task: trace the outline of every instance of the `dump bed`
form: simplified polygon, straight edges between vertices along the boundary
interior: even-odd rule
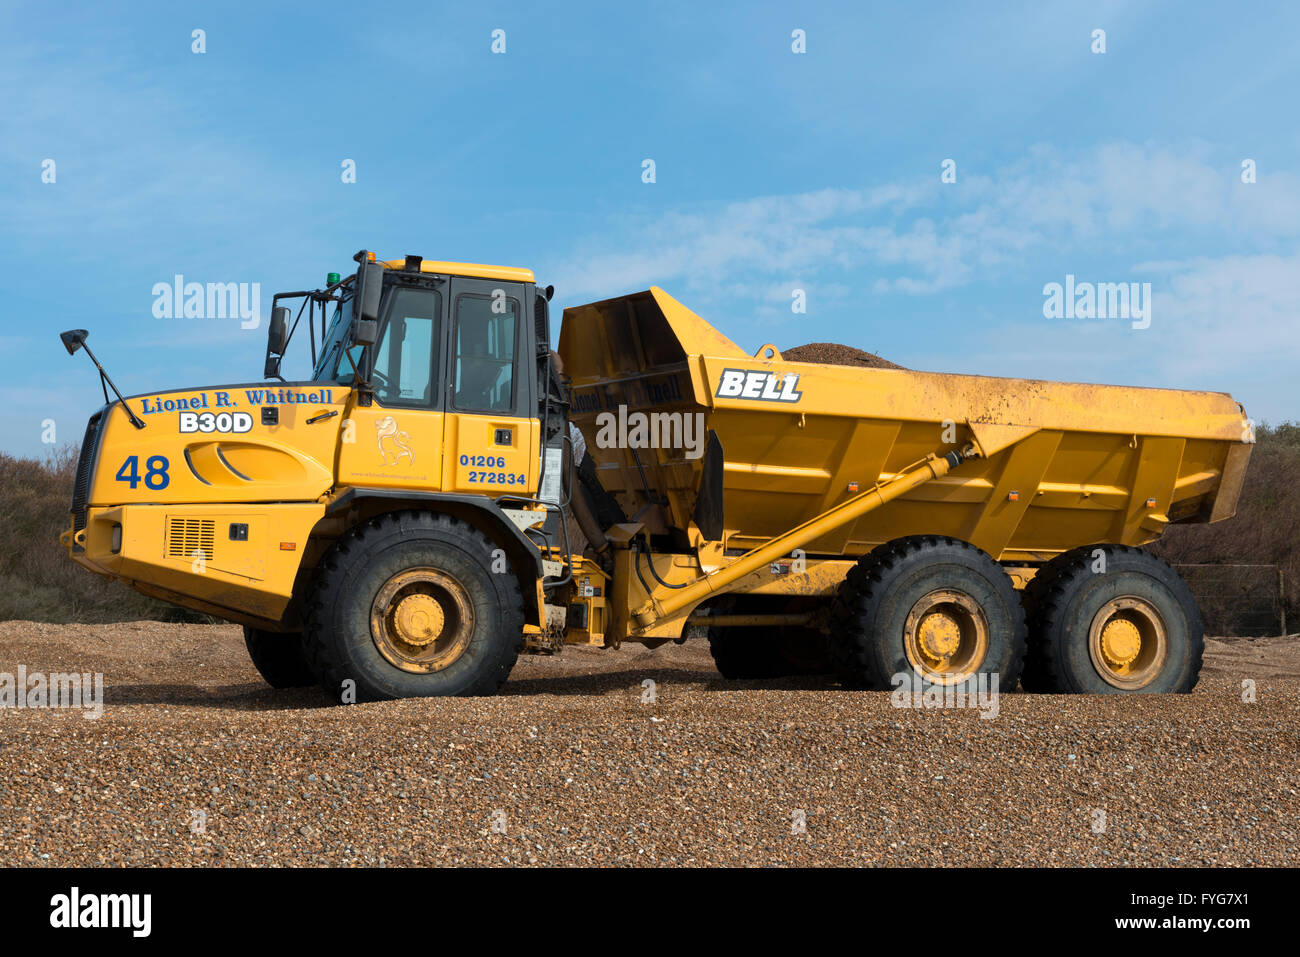
[[[572,420],[582,430],[602,485],[617,498],[627,517],[682,541],[723,540],[728,549],[751,549],[927,456],[973,442],[982,457],[809,544],[808,554],[857,556],[885,541],[913,533],[944,534],[972,542],[1003,561],[1039,561],[1078,545],[1100,542],[1140,545],[1158,537],[1170,522],[1215,522],[1234,514],[1254,435],[1240,406],[1227,394],[838,366],[787,361],[770,345],[753,357],[659,288],[565,310],[559,350],[571,380]],[[661,446],[628,448],[628,441]]]

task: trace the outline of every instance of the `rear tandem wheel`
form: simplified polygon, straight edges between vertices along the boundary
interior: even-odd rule
[[[1026,589],[1024,599],[1029,618],[1030,644],[1024,679],[1025,690],[1056,693],[1189,693],[1198,681],[1204,646],[1202,617],[1187,584],[1167,562],[1141,549],[1118,545],[1088,545],[1061,554],[1039,570]]]
[[[886,543],[861,558],[841,584],[832,611],[832,652],[842,681],[850,687],[884,690],[896,687],[901,674],[923,687],[938,685],[960,687],[983,676],[998,675],[998,691],[1013,691],[1020,676],[1026,649],[1026,627],[1019,597],[1003,567],[971,543],[940,536],[910,536]]]

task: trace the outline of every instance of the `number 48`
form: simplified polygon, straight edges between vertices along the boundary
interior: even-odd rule
[[[169,483],[169,460],[162,456],[153,456],[146,460],[146,471],[142,479],[139,474],[138,457],[134,455],[127,458],[115,476],[117,481],[127,483],[133,491],[142,480],[146,487],[155,491],[165,489]]]

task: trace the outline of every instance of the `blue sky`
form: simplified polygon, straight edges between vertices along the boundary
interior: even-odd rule
[[[1184,3],[502,4],[378,7],[355,4],[9,4],[0,19],[0,261],[4,261],[0,451],[41,456],[43,421],[55,420],[58,443],[76,440],[101,397],[89,362],[62,352],[57,332],[85,326],[101,359],[126,393],[259,379],[266,325],[246,331],[237,319],[155,319],[153,286],[181,273],[188,281],[260,283],[264,315],[274,291],[315,287],[364,246],[384,254],[531,266],[562,307],[659,284],[747,349],[831,339],[871,350],[913,368],[1230,391],[1256,420],[1300,419],[1293,381],[1300,338],[1300,134],[1293,97],[1300,86],[1300,5]],[[1071,275],[1090,282],[1151,282],[1151,327],[1135,330],[1126,320],[1045,319],[1043,286]],[[790,311],[794,288],[806,290],[807,314]],[[793,29],[805,30],[807,53],[791,52]],[[956,162],[956,183],[939,181],[944,160]],[[356,161],[356,183],[341,182],[343,160]],[[1106,53],[1092,53],[1094,29],[1106,30]],[[645,158],[656,161],[656,183],[641,182]],[[506,53],[491,52],[494,29],[505,30]],[[206,53],[192,53],[193,30],[205,30]],[[1255,161],[1257,182],[1241,182],[1245,159]],[[55,160],[55,183],[41,182],[44,160]]]

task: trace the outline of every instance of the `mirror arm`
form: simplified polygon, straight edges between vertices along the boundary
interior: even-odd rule
[[[373,389],[371,383],[358,367],[351,355],[350,350],[344,349],[343,354],[347,359],[352,368],[354,375],[353,388],[357,390],[359,406],[369,407],[373,398]]]
[[[103,367],[88,346],[83,341],[81,345],[99,372],[101,379],[101,386],[111,387],[117,398],[121,403],[132,425],[136,428],[141,430],[145,428],[145,424],[134,411],[113,382]],[[105,399],[107,404],[107,388],[105,388]]]

